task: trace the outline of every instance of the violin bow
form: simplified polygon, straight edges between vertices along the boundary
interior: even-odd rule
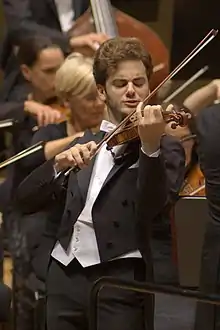
[[[42,149],[44,145],[44,142],[41,141],[28,148],[23,150],[17,154],[4,161],[0,163],[0,169],[1,169],[9,165],[14,163],[15,162],[32,154]]]
[[[148,102],[157,92],[166,82],[170,80],[181,70],[198,54],[201,50],[211,42],[218,33],[218,30],[212,29],[197,45],[183,60],[161,83],[145,98],[143,102],[143,106],[147,105]],[[118,132],[120,128],[124,126],[131,118],[136,113],[136,109],[123,119],[121,123],[119,123],[115,129],[114,129],[103,138],[101,142],[97,145],[97,149],[93,157],[97,154],[103,145],[103,144],[108,142],[112,137],[114,134]],[[63,171],[62,170],[59,174],[63,174],[67,177],[71,171],[78,172],[80,168],[76,167],[71,167],[70,169]]]
[[[171,101],[172,100],[186,88],[201,76],[210,68],[207,66],[205,66],[198,71],[190,78],[178,88],[166,98],[163,101],[163,103],[167,103]]]

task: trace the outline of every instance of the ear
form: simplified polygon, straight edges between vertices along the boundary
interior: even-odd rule
[[[100,85],[97,85],[98,94],[101,101],[105,103],[107,98],[106,92],[104,86]]]
[[[29,67],[27,65],[23,64],[20,66],[20,68],[22,73],[24,77],[27,81],[31,81],[31,71]]]

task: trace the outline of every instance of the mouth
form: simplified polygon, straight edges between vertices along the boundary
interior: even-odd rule
[[[140,102],[140,101],[135,100],[132,100],[128,101],[124,101],[123,104],[124,104],[128,107],[133,108],[137,107]]]

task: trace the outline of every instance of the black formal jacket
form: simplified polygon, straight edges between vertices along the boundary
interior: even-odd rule
[[[152,221],[163,209],[167,203],[174,201],[183,182],[185,162],[185,154],[181,145],[176,139],[167,136],[161,139],[161,155],[157,158],[149,157],[141,152],[138,144],[127,146],[133,150],[132,155],[128,157],[120,164],[115,164],[108,176],[95,202],[92,212],[93,220],[101,261],[106,261],[130,251],[139,249],[146,261],[150,258],[149,241]],[[30,214],[44,209],[47,216],[45,227],[44,244],[41,244],[42,249],[40,253],[42,258],[47,259],[41,262],[46,266],[48,264],[49,256],[57,238],[66,250],[71,240],[73,227],[85,204],[88,187],[94,163],[94,158],[90,163],[88,167],[82,170],[77,174],[71,173],[65,185],[62,175],[59,180],[54,180],[53,160],[48,161],[29,175],[18,188],[14,206],[20,212],[24,214]],[[95,136],[88,130],[83,137],[79,139],[78,143],[85,143],[91,140],[100,141],[99,133]],[[139,167],[128,168],[137,161],[139,156]],[[38,258],[38,267],[40,263]]]
[[[11,293],[11,289],[0,281],[0,318],[0,323],[3,322],[8,321],[10,318],[10,307],[12,294]]]
[[[206,195],[208,202],[209,208],[209,212],[213,220],[220,222],[220,105],[217,104],[210,107],[203,109],[198,115],[196,119],[197,128],[198,146],[198,152],[200,165],[202,170],[205,177],[206,187]]]

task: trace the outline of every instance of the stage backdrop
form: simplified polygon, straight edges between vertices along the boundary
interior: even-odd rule
[[[212,28],[220,29],[220,0],[174,0],[173,24],[172,31],[171,64],[172,69],[178,65],[182,60]],[[174,78],[177,79],[187,79],[191,76],[204,65],[208,65],[211,67],[203,77],[209,79],[216,78],[220,78],[220,30],[219,33],[213,41],[198,55]]]

